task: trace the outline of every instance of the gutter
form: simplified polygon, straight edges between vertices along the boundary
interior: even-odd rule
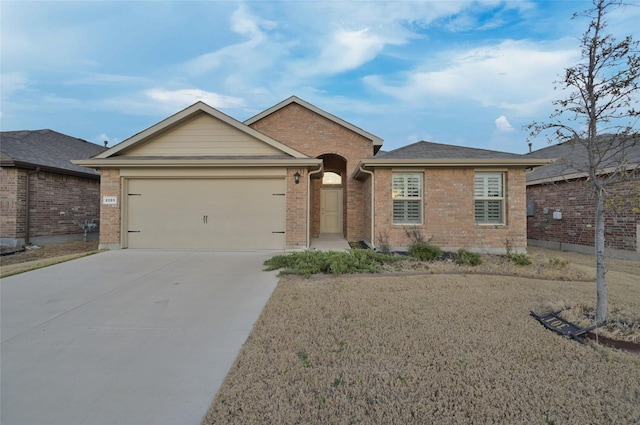
[[[352,175],[355,179],[360,179],[364,167],[429,167],[524,167],[526,168],[547,165],[555,160],[549,159],[537,159],[527,158],[523,159],[519,158],[511,159],[496,158],[492,159],[477,159],[455,158],[433,159],[387,159],[382,158],[378,159],[370,159],[361,161],[358,167]]]
[[[188,167],[290,167],[304,167],[321,166],[321,160],[313,158],[262,159],[240,159],[236,158],[232,159],[217,158],[195,159],[191,158],[187,159],[179,158],[138,158],[130,157],[125,159],[102,159],[71,160],[74,164],[86,167],[99,168],[123,168],[132,167],[136,168],[171,167],[185,168]]]
[[[0,166],[5,167],[13,167],[27,169],[33,169],[37,168],[41,171],[54,173],[58,174],[75,176],[80,177],[94,179],[96,180],[100,178],[100,174],[89,168],[86,172],[79,171],[56,167],[37,164],[22,161],[8,160],[0,161]]]
[[[320,167],[316,170],[309,172],[308,171],[307,188],[307,224],[306,222],[307,238],[306,249],[309,250],[310,246],[310,232],[311,210],[311,175],[319,173],[324,171],[323,163],[321,163]]]
[[[371,176],[371,240],[370,242],[373,250],[375,250],[375,233],[374,235],[375,229],[375,181],[374,172],[364,169],[364,165],[360,165],[359,170],[360,172],[368,174]]]
[[[30,186],[31,175],[35,174],[41,171],[39,166],[33,170],[27,172],[26,186],[25,203],[25,245],[31,245],[30,238],[30,190],[31,184]]]

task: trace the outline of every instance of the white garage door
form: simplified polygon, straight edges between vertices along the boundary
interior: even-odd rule
[[[246,179],[132,179],[128,181],[126,216],[127,247],[132,248],[159,248],[245,250],[285,249],[285,181],[281,178]]]

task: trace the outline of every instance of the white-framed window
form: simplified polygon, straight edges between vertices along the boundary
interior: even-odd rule
[[[476,224],[505,224],[504,185],[504,173],[500,172],[475,172],[475,189],[474,193],[475,213],[475,220]]]
[[[422,200],[423,196],[422,183],[423,175],[419,173],[393,173],[392,187],[393,209],[393,224],[422,224]]]

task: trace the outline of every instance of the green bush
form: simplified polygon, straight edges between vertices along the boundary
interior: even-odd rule
[[[459,249],[455,255],[456,264],[461,265],[467,265],[476,266],[481,264],[482,260],[479,254],[468,251],[463,249]]]
[[[513,254],[509,254],[508,256],[509,260],[510,260],[517,265],[522,266],[533,264],[530,258],[525,254],[521,253],[515,253]]]
[[[422,261],[432,261],[438,258],[442,255],[442,250],[438,247],[425,242],[416,242],[409,246],[408,253],[409,255],[418,259]]]
[[[281,274],[294,274],[308,276],[318,273],[331,273],[335,275],[350,273],[378,273],[382,271],[382,264],[402,261],[401,257],[382,254],[370,250],[360,249],[345,252],[331,251],[326,252],[322,251],[312,251],[296,252],[284,255],[277,255],[265,261],[266,271],[281,269]]]

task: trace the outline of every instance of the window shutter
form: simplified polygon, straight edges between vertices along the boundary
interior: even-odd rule
[[[476,173],[474,181],[475,211],[475,218],[477,223],[492,224],[500,224],[504,223],[503,210],[504,194],[503,173]]]
[[[503,197],[502,174],[475,174],[475,197]]]
[[[393,223],[419,224],[422,223],[422,174],[394,174],[392,181],[393,213]]]
[[[399,200],[395,200],[393,203],[393,216],[394,222],[403,223],[414,223],[418,224],[421,223],[421,219],[420,214],[421,214],[420,201]]]

